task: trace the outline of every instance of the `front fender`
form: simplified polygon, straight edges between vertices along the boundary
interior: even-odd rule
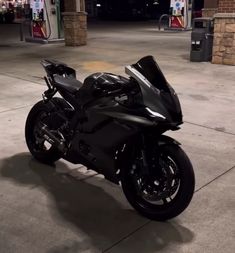
[[[115,167],[116,171],[121,170],[129,166],[131,166],[132,156],[133,153],[132,152],[134,147],[136,147],[136,139],[132,138],[134,139],[129,140],[129,142],[123,145],[118,151],[116,155]],[[156,141],[158,145],[158,146],[169,145],[181,145],[181,143],[170,137],[165,135],[162,135],[157,138],[156,136]],[[120,175],[121,174],[117,173],[116,174],[119,179],[117,180],[120,180]]]
[[[170,137],[165,135],[161,135],[158,139],[157,141],[159,146],[171,144],[180,145],[182,144],[180,143],[174,139]]]

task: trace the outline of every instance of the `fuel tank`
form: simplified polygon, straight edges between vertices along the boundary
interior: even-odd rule
[[[84,104],[90,102],[99,97],[105,96],[108,92],[117,90],[124,85],[129,83],[130,82],[127,78],[113,74],[109,73],[100,73],[100,72],[91,75],[86,78],[83,85],[80,89],[77,96],[81,103]]]

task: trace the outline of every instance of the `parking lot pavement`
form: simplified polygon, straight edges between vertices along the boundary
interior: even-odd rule
[[[116,28],[94,26],[90,29],[88,46],[79,48],[66,48],[62,45],[49,45],[13,44],[0,48],[1,61],[0,66],[0,195],[0,252],[38,252],[58,253],[71,252],[142,252],[146,253],[159,252],[202,252],[229,253],[234,251],[235,221],[234,216],[235,200],[235,127],[235,76],[234,67],[214,65],[207,63],[189,63],[188,58],[189,33],[171,34],[157,33],[152,26],[140,25],[122,24],[120,29]],[[43,72],[39,64],[39,60],[47,56],[66,61],[78,71],[78,76],[82,79],[91,72],[104,71],[122,74],[124,65],[132,63],[141,56],[151,54],[157,58],[168,80],[178,92],[182,105],[185,123],[180,131],[167,133],[181,142],[183,148],[189,156],[194,166],[196,177],[196,191],[192,202],[187,210],[177,218],[164,223],[150,221],[140,216],[129,206],[120,188],[104,180],[100,175],[86,170],[83,166],[70,164],[62,160],[56,163],[55,168],[40,164],[31,158],[24,141],[24,126],[26,117],[32,105],[41,99],[41,94],[45,88],[42,84]]]

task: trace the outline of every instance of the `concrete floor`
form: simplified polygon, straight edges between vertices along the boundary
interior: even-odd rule
[[[63,44],[51,45],[39,45],[16,42],[16,30],[12,29],[11,34],[6,26],[0,26],[0,140],[0,253],[19,252],[75,253],[86,252],[136,252],[145,253],[162,252],[172,253],[193,252],[233,253],[235,248],[235,220],[234,216],[235,204],[235,77],[234,66],[221,66],[208,63],[189,63],[190,33],[159,33],[153,23],[118,23],[114,22],[107,25],[101,23],[89,25],[89,37],[87,46],[76,48],[66,48]],[[173,220],[163,223],[150,221],[138,215],[127,203],[120,188],[106,181],[100,176],[86,170],[83,166],[75,166],[62,160],[57,163],[55,168],[39,164],[31,158],[24,141],[24,123],[31,106],[39,100],[44,89],[42,77],[44,73],[39,63],[42,58],[52,58],[64,61],[76,69],[81,80],[90,73],[104,71],[123,74],[125,65],[133,63],[143,56],[149,54],[154,55],[166,76],[179,95],[182,105],[185,123],[180,131],[169,134],[181,142],[182,146],[189,156],[194,166],[196,177],[196,191],[192,202],[185,212]]]

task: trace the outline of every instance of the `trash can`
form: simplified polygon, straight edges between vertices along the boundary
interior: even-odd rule
[[[213,40],[214,28],[214,22],[213,18],[195,18],[193,21],[193,27],[191,37],[191,44],[190,61],[195,62],[202,62],[211,61],[212,59]]]

